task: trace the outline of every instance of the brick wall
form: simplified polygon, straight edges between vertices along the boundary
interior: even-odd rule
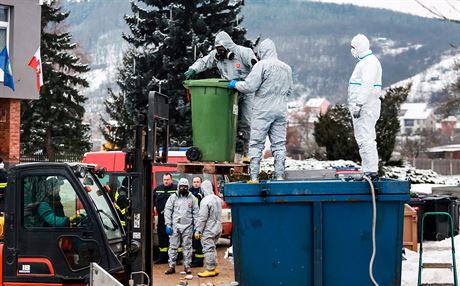
[[[20,100],[16,99],[0,99],[0,157],[3,158],[7,165],[19,163],[20,151]]]

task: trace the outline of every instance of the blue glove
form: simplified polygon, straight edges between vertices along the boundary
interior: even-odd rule
[[[170,226],[166,226],[166,233],[168,236],[172,235],[172,231],[173,232],[171,227]]]
[[[188,69],[184,74],[186,80],[193,79],[195,77],[196,73],[196,71],[192,69]]]
[[[235,89],[236,87],[237,80],[232,80],[228,83],[227,87],[230,88]]]

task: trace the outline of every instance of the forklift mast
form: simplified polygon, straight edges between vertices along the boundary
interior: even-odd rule
[[[166,163],[168,155],[169,135],[169,97],[158,92],[149,92],[147,114],[143,113],[139,114],[138,123],[136,129],[135,148],[128,153],[126,165],[127,171],[131,172],[131,189],[130,193],[131,203],[128,209],[127,234],[127,246],[128,252],[132,254],[127,266],[128,274],[130,274],[141,271],[146,273],[152,278],[153,225],[153,205],[152,174],[152,166],[157,163]],[[141,283],[146,283],[143,275],[137,275],[133,277],[136,284]]]

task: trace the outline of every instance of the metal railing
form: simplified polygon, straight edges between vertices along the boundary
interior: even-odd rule
[[[20,161],[21,163],[32,162],[50,162],[49,157],[45,154],[39,153],[29,154],[21,153],[20,156]],[[57,154],[56,153],[54,162],[81,162],[83,155],[77,154],[68,153],[66,154]]]
[[[413,159],[408,159],[412,166],[418,169],[430,169],[442,175],[460,175],[460,159],[438,159],[418,158]]]

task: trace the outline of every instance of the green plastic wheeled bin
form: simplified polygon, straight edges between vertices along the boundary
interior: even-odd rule
[[[202,80],[189,80],[184,82],[184,86],[189,90],[191,95],[192,115],[192,131],[193,147],[187,151],[187,158],[192,161],[233,162],[235,151],[238,110],[238,102],[237,93],[235,90],[227,88],[228,81],[220,79],[204,79]]]

